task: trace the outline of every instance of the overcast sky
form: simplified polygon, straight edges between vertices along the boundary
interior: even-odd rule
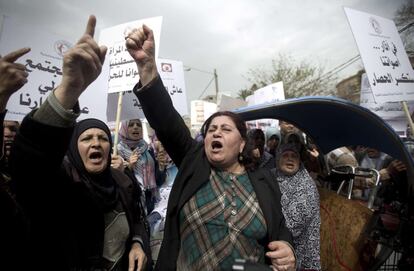
[[[403,4],[405,0],[246,0],[117,0],[0,0],[0,14],[13,17],[24,23],[58,34],[75,42],[83,32],[89,13],[97,16],[97,30],[134,20],[163,15],[159,57],[183,61],[183,65],[211,72],[217,68],[220,92],[236,94],[238,90],[250,86],[244,77],[251,68],[270,66],[271,60],[280,53],[291,54],[295,59],[304,60],[322,66],[329,70],[345,62],[359,53],[343,10],[344,6],[392,19],[397,9]],[[185,73],[188,100],[197,99],[213,76],[193,70]],[[358,61],[338,75],[340,79],[353,74],[362,66],[362,62]],[[210,85],[205,94],[214,94],[214,84]]]

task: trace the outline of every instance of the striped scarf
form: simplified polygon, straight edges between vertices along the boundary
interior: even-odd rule
[[[155,172],[155,165],[154,160],[148,150],[148,145],[144,139],[140,139],[135,149],[131,149],[122,139],[118,145],[118,150],[123,159],[128,161],[130,157],[134,151],[138,153],[139,157],[138,161],[134,164],[133,170],[134,174],[138,181],[143,187],[144,190],[152,189],[156,187]]]

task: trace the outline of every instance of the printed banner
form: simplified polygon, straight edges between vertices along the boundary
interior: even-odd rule
[[[163,59],[158,59],[157,64],[158,71],[165,86],[173,102],[175,109],[183,116],[188,114],[187,98],[184,77],[184,71],[182,62],[173,60]],[[124,120],[140,118],[145,118],[138,100],[134,93],[130,89],[130,91],[121,92],[123,96],[122,103],[121,120]],[[115,121],[116,117],[117,108],[119,93],[108,93],[108,100],[107,115],[108,121]]]
[[[414,73],[394,22],[391,20],[356,10],[345,8],[346,14],[362,58],[372,90],[374,94],[374,100],[379,103],[406,101],[414,101]]]
[[[29,73],[28,82],[22,88],[12,95],[8,103],[6,119],[20,121],[32,110],[38,108],[46,99],[56,86],[60,84],[62,77],[62,72],[63,54],[75,44],[60,36],[37,29],[31,25],[24,25],[19,23],[10,17],[3,16],[2,32],[0,38],[0,54],[4,55],[23,47],[30,47],[31,51],[15,62],[25,65]],[[78,119],[91,118],[97,118],[105,121],[106,119],[107,80],[95,80],[81,96],[79,102],[81,110],[81,115]],[[101,78],[107,78],[108,74],[106,69],[102,69]]]
[[[156,49],[155,55],[157,60],[160,43],[160,38],[162,21],[162,17],[154,17],[145,19],[133,21],[101,30],[99,38],[99,43],[108,47],[106,58],[107,65],[109,66],[108,93],[127,91],[132,90],[135,85],[139,80],[138,70],[135,62],[128,52],[125,43],[125,38],[131,30],[141,27],[144,24],[151,28],[153,32]]]
[[[407,121],[405,113],[403,109],[402,102],[395,102],[379,103],[375,102],[373,93],[371,89],[369,81],[365,72],[361,77],[361,88],[360,105],[363,107],[368,109],[383,119],[401,136],[405,136],[406,131],[407,127]],[[414,102],[406,102],[410,112],[413,112],[414,108]]]

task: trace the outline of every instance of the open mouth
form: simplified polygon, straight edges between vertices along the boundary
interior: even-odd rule
[[[217,150],[222,148],[223,146],[221,142],[217,141],[213,141],[211,145],[213,150]]]
[[[94,162],[98,162],[101,161],[103,157],[101,152],[93,152],[89,155],[89,159]]]
[[[6,141],[4,142],[4,146],[6,149],[10,149],[12,147],[13,141]]]

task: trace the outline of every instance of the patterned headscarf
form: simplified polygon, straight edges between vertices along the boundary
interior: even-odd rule
[[[293,236],[294,246],[296,251],[297,261],[301,269],[312,270],[320,270],[320,234],[319,230],[320,226],[319,195],[315,183],[301,162],[297,172],[292,175],[287,175],[280,170],[279,163],[282,153],[286,151],[293,151],[299,154],[299,152],[294,144],[285,144],[280,146],[277,156],[277,168],[272,170],[276,177],[282,194],[281,198],[282,210],[286,220],[286,224]]]
[[[142,138],[138,140],[131,139],[128,134],[128,130],[129,124],[131,121],[138,121],[142,128],[142,122],[138,119],[135,119],[131,120],[121,121],[121,126],[118,133],[121,142],[122,141],[123,142],[132,149],[136,148],[139,143],[142,139]]]
[[[133,169],[134,174],[137,179],[143,186],[144,190],[151,189],[156,187],[155,172],[155,165],[154,160],[149,152],[149,147],[143,138],[136,140],[131,139],[128,135],[128,127],[130,120],[121,122],[121,127],[119,131],[120,142],[118,145],[118,150],[123,159],[128,161],[130,157],[134,151],[139,154],[139,158],[135,165]]]

